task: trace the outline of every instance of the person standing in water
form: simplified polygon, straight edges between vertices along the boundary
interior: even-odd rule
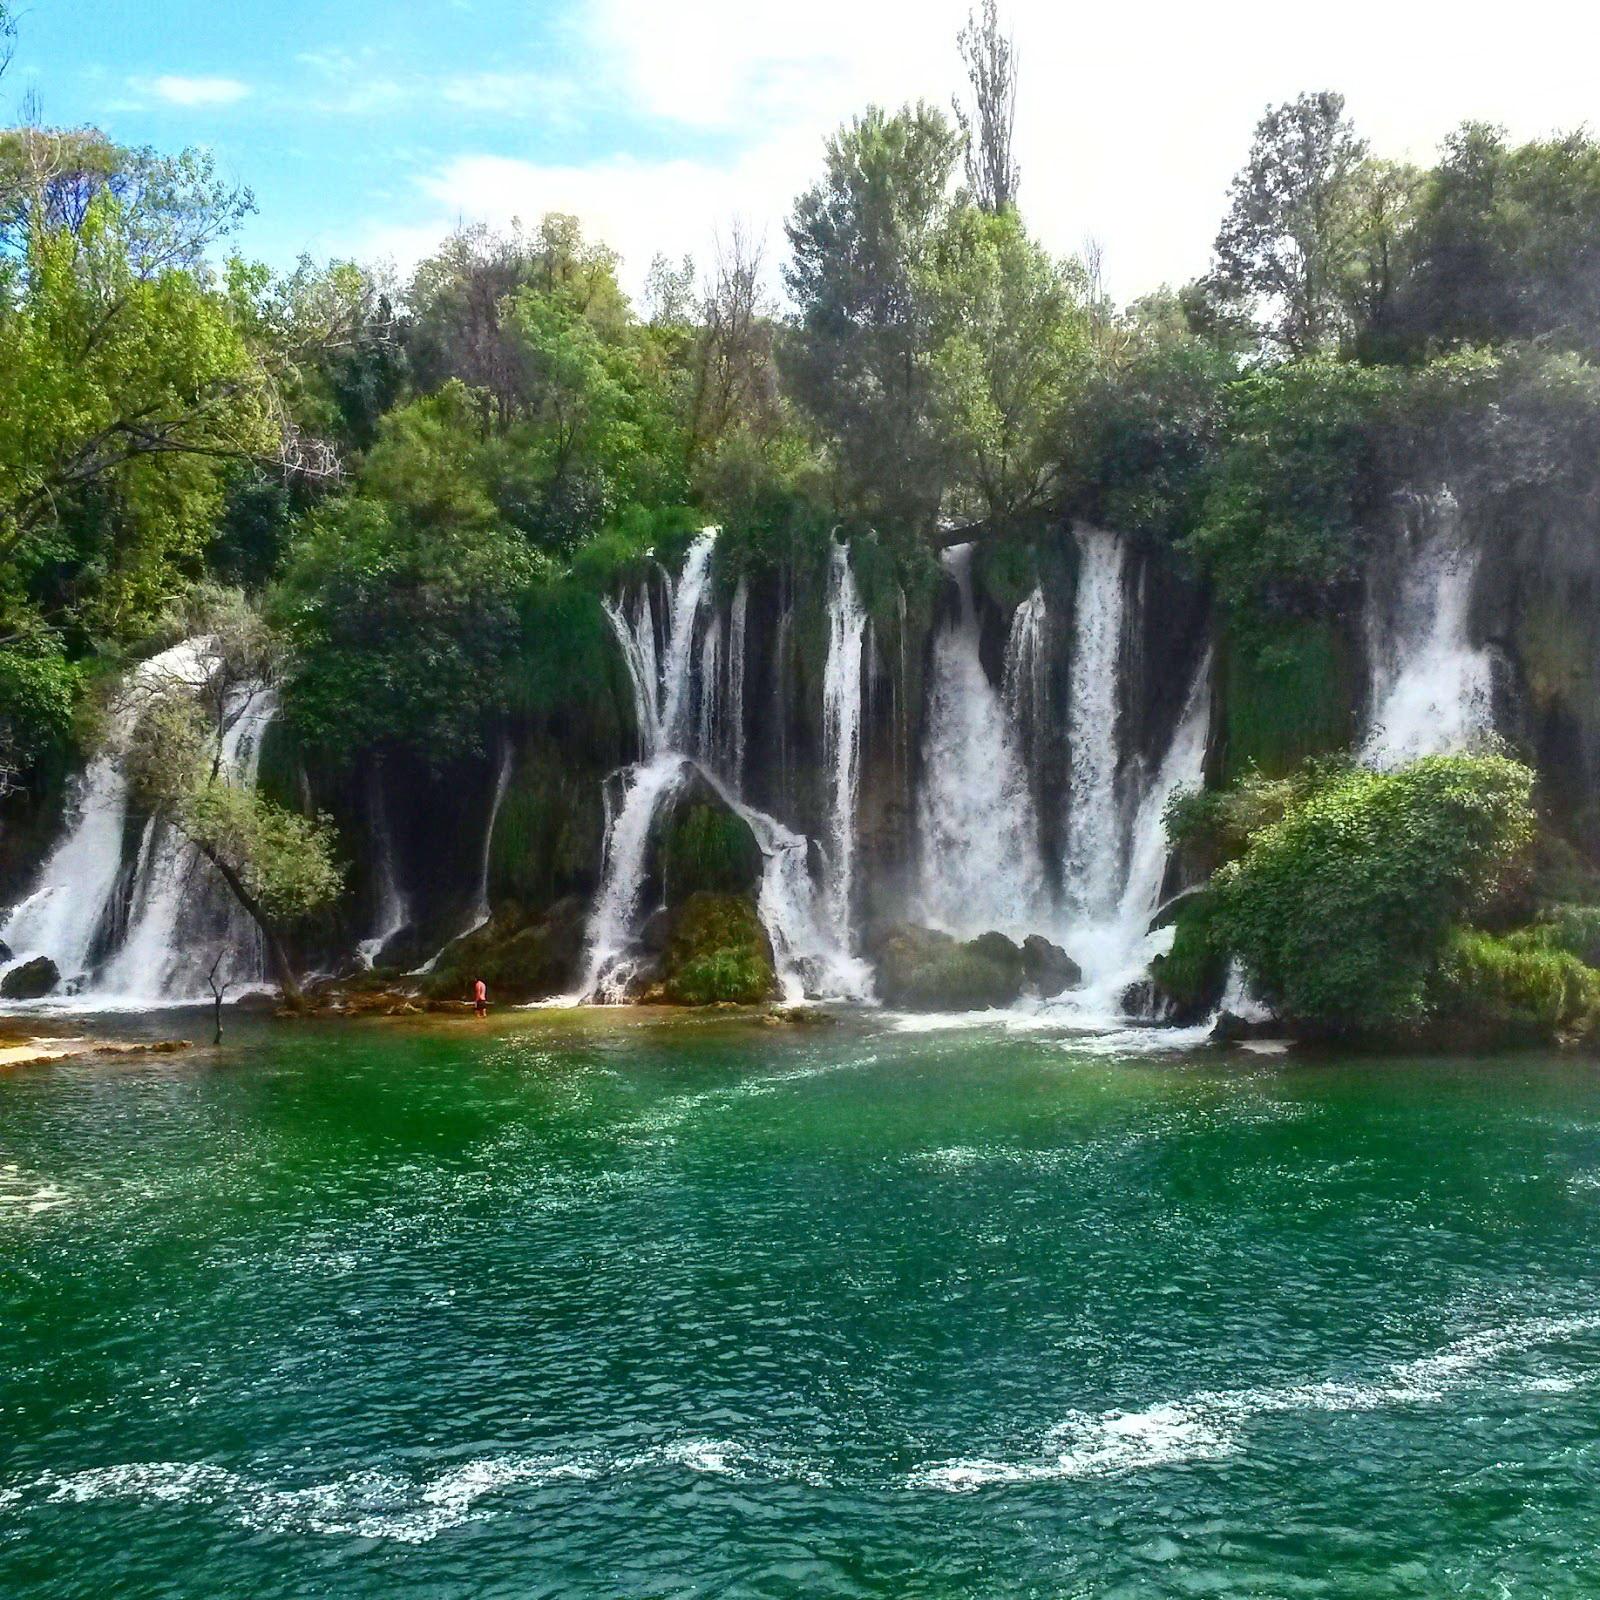
[[[485,981],[481,978],[474,980],[474,1010],[477,1017],[486,1017],[487,1011],[487,991]]]

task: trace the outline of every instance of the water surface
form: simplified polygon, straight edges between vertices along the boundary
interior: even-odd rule
[[[0,1593],[9,1596],[1549,1596],[1600,1590],[1600,1071],[1557,1059],[1306,1064],[1238,1055],[1143,1056],[1039,1034],[897,1031],[881,1021],[819,1029],[551,1014],[471,1026],[241,1024],[222,1051],[0,1076]]]

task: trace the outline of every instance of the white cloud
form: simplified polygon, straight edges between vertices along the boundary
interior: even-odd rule
[[[130,80],[135,89],[173,105],[188,108],[234,105],[252,94],[250,86],[239,80],[230,77],[165,75],[151,80]]]
[[[1525,0],[1513,29],[1487,0],[1462,0],[1444,28],[1432,8],[1388,0],[1349,0],[1334,24],[1326,13],[1286,11],[1277,0],[1234,0],[1225,8],[1136,0],[1114,7],[1065,7],[1057,0],[1003,0],[1021,58],[1018,135],[1024,215],[1050,248],[1068,255],[1092,235],[1103,244],[1109,287],[1124,299],[1204,270],[1231,174],[1242,164],[1254,123],[1266,106],[1308,89],[1341,88],[1359,125],[1381,152],[1428,160],[1445,132],[1469,116],[1502,121],[1519,137],[1574,125],[1593,113],[1592,62],[1600,21],[1577,22],[1565,0]],[[712,231],[737,215],[766,230],[769,258],[783,255],[781,223],[798,191],[818,175],[824,136],[871,100],[892,106],[921,96],[943,106],[962,80],[954,43],[968,0],[809,0],[799,11],[736,0],[590,0],[559,34],[575,73],[570,85],[507,67],[433,86],[455,105],[526,112],[528,122],[562,119],[573,109],[622,110],[660,125],[662,146],[726,150],[726,156],[654,157],[649,134],[631,133],[632,154],[561,166],[526,160],[489,148],[444,162],[422,179],[416,223],[376,225],[352,245],[390,250],[404,265],[424,252],[456,221],[534,219],[549,209],[569,210],[625,255],[624,280],[636,288],[655,250],[706,258]]]

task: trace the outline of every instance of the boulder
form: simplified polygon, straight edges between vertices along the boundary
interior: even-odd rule
[[[2,940],[0,940],[0,963],[10,962],[13,958],[13,953],[10,947]]]
[[[51,993],[60,982],[60,973],[55,963],[49,957],[39,956],[17,966],[0,978],[0,998],[16,1000],[30,1000],[44,997]]]
[[[531,916],[515,905],[500,906],[484,927],[450,945],[441,953],[437,966],[421,983],[421,994],[430,1001],[465,998],[474,979],[484,979],[491,1003],[517,1004],[569,993],[581,977],[586,915],[582,900],[570,896]]]
[[[1025,979],[1041,998],[1048,999],[1082,983],[1082,970],[1061,947],[1036,934],[1027,937],[1022,944],[1022,960]]]
[[[723,1003],[755,1004],[774,998],[778,992],[772,946],[750,896],[697,891],[674,911],[661,964],[659,985],[646,997],[683,1005],[705,1005]]]
[[[1023,951],[1000,933],[988,933],[965,943],[946,933],[911,924],[893,924],[877,933],[872,951],[878,992],[886,1004],[900,1009],[929,1011],[986,1009],[1010,1006],[1020,997],[1023,983]]]
[[[1209,1036],[1213,1042],[1230,1043],[1282,1038],[1284,1031],[1283,1025],[1276,1017],[1268,1016],[1249,1018],[1227,1010],[1222,1010],[1217,1015]]]

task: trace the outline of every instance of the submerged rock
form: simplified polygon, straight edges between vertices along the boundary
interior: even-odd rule
[[[912,924],[894,924],[877,934],[872,952],[878,992],[888,1006],[923,1011],[986,1009],[1012,1006],[1021,995],[1024,977],[1023,951],[1003,935],[992,931],[965,943],[943,932]]]
[[[1022,947],[1023,972],[1027,983],[1044,999],[1053,998],[1068,989],[1078,987],[1082,982],[1082,970],[1063,948],[1036,934],[1024,939]]]
[[[43,955],[15,967],[0,980],[0,999],[29,1000],[45,997],[55,990],[60,981],[60,973],[54,961]]]
[[[778,990],[771,942],[748,896],[699,891],[689,897],[673,914],[661,963],[660,982],[644,998],[690,1006],[726,1003],[754,1004],[773,998]]]

